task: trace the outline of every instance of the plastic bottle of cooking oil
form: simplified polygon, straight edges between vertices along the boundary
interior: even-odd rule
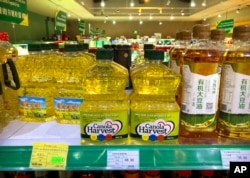
[[[149,60],[145,65],[136,71],[131,75],[134,88],[132,94],[130,95],[131,129],[130,134],[131,138],[131,142],[137,144],[144,144],[177,143],[178,138],[179,126],[179,115],[180,109],[176,101],[175,96],[176,91],[181,79],[181,75],[178,74],[162,63],[164,59],[164,51],[160,50],[145,50],[144,57]]]
[[[57,84],[56,83],[57,92],[54,99],[54,104],[55,114],[57,122],[61,123],[74,124],[80,124],[80,106],[83,100],[84,90],[83,92],[82,78],[82,74],[88,66],[86,63],[86,59],[80,58],[80,54],[78,53],[77,44],[64,44],[64,54],[60,57],[62,61],[61,62],[62,66],[56,70],[57,72],[56,76]]]
[[[20,85],[19,78],[12,55],[18,56],[17,55],[17,54],[12,44],[7,41],[0,41],[1,54],[0,55],[1,60],[0,65],[1,69],[0,70],[0,77],[2,93],[2,103],[4,108],[1,112],[1,113],[5,119],[5,122],[7,122],[14,119],[18,117],[18,106],[17,91],[15,90],[19,89]]]
[[[222,70],[221,89],[220,91],[221,95],[220,104],[220,111],[218,120],[217,131],[219,135],[232,138],[250,138],[250,110],[249,106],[250,100],[250,59],[249,55],[250,49],[250,24],[233,27],[233,45],[229,48],[227,53],[224,59]]]
[[[217,142],[216,137],[215,131],[218,107],[219,90],[222,59],[217,47],[210,43],[210,26],[205,24],[198,24],[193,27],[193,43],[188,46],[183,56],[183,64],[182,75],[183,77],[181,110],[180,125],[180,138],[185,138],[179,142],[201,142],[212,143]]]
[[[83,84],[85,88],[84,102],[82,103],[80,111],[80,117],[81,139],[83,144],[118,144],[127,143],[128,133],[128,97],[125,91],[126,86],[128,78],[128,70],[122,66],[113,61],[112,61],[114,54],[113,49],[98,49],[96,52],[96,63],[89,67],[86,71]]]
[[[17,59],[17,64],[20,74],[22,77],[21,82],[21,86],[18,92],[19,109],[19,113],[22,120],[27,121],[43,122],[48,121],[54,119],[53,100],[55,93],[55,80],[52,68],[51,69],[51,64],[49,60],[46,56],[41,53],[41,44],[28,44],[29,55],[22,60],[21,59],[19,64]]]
[[[171,49],[170,56],[170,68],[174,70],[176,72],[180,74],[182,74],[181,68],[182,70],[183,61],[182,56],[185,51],[186,47],[190,44],[192,34],[191,31],[185,30],[181,31],[179,31],[177,37],[178,35],[178,41],[176,45]],[[176,95],[177,99],[177,102],[180,106],[181,102],[181,97],[182,85],[180,84],[177,91]]]

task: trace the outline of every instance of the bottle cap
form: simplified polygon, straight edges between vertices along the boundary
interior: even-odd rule
[[[244,41],[249,40],[250,36],[250,24],[246,25],[242,25],[234,27],[233,32],[233,39],[240,40]]]
[[[214,170],[201,170],[200,172],[202,176],[206,177],[210,177],[214,175]]]
[[[78,50],[77,47],[77,45],[75,44],[64,44],[64,52],[74,52]]]
[[[41,51],[41,45],[39,44],[28,44],[28,51]]]
[[[51,50],[51,45],[48,43],[41,43],[41,50]]]
[[[107,48],[108,49],[101,48],[97,50],[96,53],[96,58],[97,60],[108,59],[113,59],[114,55],[113,49]]]
[[[210,25],[208,24],[196,24],[195,26],[194,24],[193,31],[193,38],[202,39],[206,39],[210,38]]]
[[[154,49],[154,45],[152,44],[144,44],[144,50],[149,49]]]
[[[214,29],[212,30],[211,31],[211,40],[219,41],[220,40],[224,40],[225,38],[225,30],[223,29]]]
[[[190,170],[177,170],[176,172],[179,177],[191,177],[192,171]]]
[[[161,50],[148,49],[144,51],[144,58],[147,58],[149,60],[163,60],[164,58],[164,52],[165,51]]]
[[[191,35],[192,35],[191,31],[185,30],[184,31],[180,31],[179,34],[179,39],[182,40],[191,40]]]

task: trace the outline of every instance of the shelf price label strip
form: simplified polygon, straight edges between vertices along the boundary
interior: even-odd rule
[[[108,149],[107,152],[107,169],[114,170],[139,170],[139,150],[134,150],[118,149],[120,150],[112,149]]]
[[[222,165],[224,168],[229,168],[230,166],[230,162],[250,162],[250,150],[222,150],[220,151],[221,155]]]
[[[66,166],[68,151],[68,145],[66,144],[60,144],[42,143],[34,143],[32,147],[32,151],[31,156],[29,168],[40,169],[48,169],[61,170],[65,170]]]

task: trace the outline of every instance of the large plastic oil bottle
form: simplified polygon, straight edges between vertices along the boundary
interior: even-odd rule
[[[220,111],[217,127],[217,131],[219,135],[232,138],[250,138],[250,109],[249,105],[250,101],[250,24],[233,27],[233,45],[229,48],[227,53],[224,59],[222,70],[221,88]]]
[[[96,52],[96,63],[91,66],[87,69],[85,74],[84,79],[83,85],[85,89],[84,100],[81,106],[80,113],[81,140],[83,144],[123,144],[127,143],[128,133],[128,97],[125,91],[125,88],[128,81],[128,70],[124,67],[120,65],[112,60],[114,55],[113,49],[98,49]]]
[[[180,110],[179,106],[176,101],[175,96],[176,91],[181,79],[181,75],[175,72],[161,62],[164,60],[164,50],[145,50],[144,55],[148,62],[144,64],[144,66],[137,70],[132,73],[131,78],[132,76],[133,91],[130,96],[130,116],[131,114],[130,123],[130,135],[132,144],[155,144],[178,143],[179,123],[179,116]]]
[[[184,143],[186,142],[190,143],[194,142],[198,143],[200,142],[213,143],[217,141],[215,132],[218,108],[218,104],[220,81],[221,68],[222,62],[222,58],[216,46],[213,45],[210,40],[210,26],[206,24],[198,24],[193,27],[193,39],[192,44],[188,46],[183,56],[182,83],[182,95],[180,125],[180,142]]]
[[[177,35],[178,37],[178,41],[176,45],[171,49],[170,54],[170,68],[176,72],[180,74],[182,74],[182,71],[181,71],[183,63],[183,59],[182,57],[187,47],[191,42],[191,39],[192,35],[191,31],[187,30],[182,30],[184,31],[178,31]],[[181,97],[182,85],[180,84],[177,90],[176,96],[177,102],[180,106],[181,104]]]
[[[57,82],[56,87],[57,91],[54,100],[54,105],[56,120],[57,122],[67,124],[80,124],[80,105],[82,104],[84,92],[82,82],[82,76],[84,72],[89,65],[87,65],[87,60],[80,56],[78,49],[76,44],[64,44],[64,51],[62,56],[58,56],[60,63],[56,70],[56,80]]]
[[[55,93],[55,80],[53,71],[51,67],[51,63],[47,60],[47,56],[42,55],[41,50],[41,44],[28,44],[29,55],[20,60],[20,64],[17,59],[18,71],[22,77],[20,83],[21,81],[21,86],[18,92],[19,109],[19,113],[21,120],[27,121],[42,122],[48,121],[54,119],[53,100]]]

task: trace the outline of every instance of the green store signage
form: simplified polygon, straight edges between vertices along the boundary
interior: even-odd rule
[[[64,31],[66,31],[66,24],[67,14],[65,12],[61,11],[57,11],[55,18],[55,30]]]
[[[79,30],[80,34],[85,34],[85,21],[81,20],[79,22]]]
[[[232,33],[234,25],[234,19],[228,19],[226,20],[218,21],[216,25],[216,28],[219,29],[224,29],[226,33]]]
[[[0,18],[1,20],[13,23],[22,25],[27,26],[29,25],[28,22],[27,2],[27,0],[0,0]]]

